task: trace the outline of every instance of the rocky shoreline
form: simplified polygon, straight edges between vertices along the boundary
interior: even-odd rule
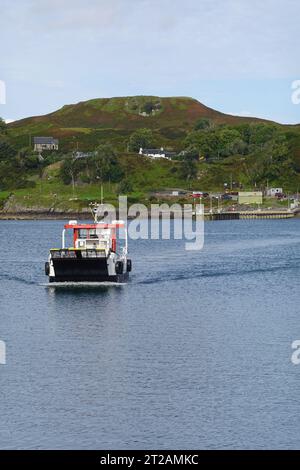
[[[54,212],[44,211],[46,212],[40,211],[37,212],[33,211],[28,211],[24,212],[20,212],[16,213],[8,212],[0,212],[0,220],[68,220],[73,218],[83,220],[88,220],[92,218],[90,211],[77,213],[71,212]]]

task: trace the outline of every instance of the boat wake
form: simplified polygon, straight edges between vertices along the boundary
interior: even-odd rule
[[[51,288],[63,288],[61,289],[68,288],[84,288],[88,287],[95,288],[100,287],[98,288],[104,287],[117,286],[119,287],[127,285],[127,283],[121,283],[104,281],[102,282],[62,282],[44,283],[38,284],[42,287]]]
[[[0,277],[1,280],[14,281],[29,285],[36,285],[36,282],[23,278],[20,277],[7,274],[1,274]]]
[[[168,273],[168,275],[164,275],[162,272],[160,276],[150,277],[136,282],[136,284],[140,284],[145,285],[150,284],[154,284],[172,281],[172,282],[181,281],[210,278],[228,276],[243,276],[257,274],[261,274],[286,270],[294,270],[299,269],[298,266],[287,265],[285,266],[276,266],[264,268],[244,269],[217,271],[211,271],[203,269],[202,271],[196,272]]]

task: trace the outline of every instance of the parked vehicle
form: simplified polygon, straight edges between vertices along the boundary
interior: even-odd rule
[[[193,194],[191,194],[191,197],[196,198],[205,198],[209,197],[209,193],[205,192],[193,192]]]
[[[275,197],[280,200],[286,198],[286,195],[283,193],[277,193],[276,192]]]

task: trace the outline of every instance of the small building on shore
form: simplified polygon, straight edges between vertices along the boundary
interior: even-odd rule
[[[263,195],[262,191],[247,192],[243,191],[238,193],[238,203],[241,204],[262,204],[263,200]]]
[[[59,143],[58,139],[54,139],[53,137],[34,137],[34,150],[40,152],[44,150],[58,150],[58,147]]]
[[[266,193],[267,196],[270,197],[277,197],[275,196],[283,194],[283,188],[278,187],[276,188],[269,188]]]
[[[172,157],[176,156],[176,154],[175,152],[171,152],[166,150],[162,147],[158,149],[154,149],[140,148],[139,153],[141,155],[143,155],[149,157],[153,159],[162,158],[166,159],[171,160]]]
[[[81,159],[87,159],[96,155],[97,155],[97,152],[88,152],[76,151],[72,153],[74,160]]]

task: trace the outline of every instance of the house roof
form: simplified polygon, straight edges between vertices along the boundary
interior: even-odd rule
[[[154,154],[163,155],[171,157],[176,155],[176,152],[168,151],[161,148],[159,149],[142,149],[142,153],[145,154]]]
[[[170,151],[166,151],[164,152],[166,156],[173,156],[177,155],[176,152]]]
[[[143,154],[144,153],[157,154],[163,154],[166,152],[160,148],[161,149],[142,149]]]
[[[34,144],[58,144],[58,139],[54,139],[53,137],[34,137]]]

